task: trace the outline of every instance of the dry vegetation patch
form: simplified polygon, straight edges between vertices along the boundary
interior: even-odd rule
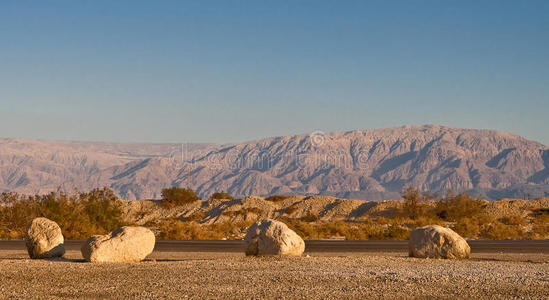
[[[326,196],[293,196],[289,197],[277,196],[268,200],[262,197],[252,196],[242,199],[218,199],[214,197],[205,201],[184,201],[176,205],[166,205],[161,201],[120,201],[110,189],[98,189],[87,193],[76,193],[72,195],[58,192],[40,196],[25,196],[14,193],[3,193],[0,198],[0,238],[14,239],[21,238],[28,223],[35,217],[43,216],[55,221],[60,225],[67,239],[85,239],[94,234],[104,234],[122,225],[132,224],[149,226],[156,231],[160,239],[228,239],[243,238],[246,226],[258,220],[269,218],[281,220],[305,239],[345,238],[351,240],[363,240],[406,239],[413,228],[433,224],[449,227],[467,239],[549,239],[549,198],[528,201],[507,199],[491,202],[473,198],[465,194],[449,194],[443,197],[421,193],[414,189],[408,189],[403,195],[404,201],[372,202],[342,199]],[[186,190],[186,195],[193,195]]]

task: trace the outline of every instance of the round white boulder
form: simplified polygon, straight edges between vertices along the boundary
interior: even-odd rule
[[[81,249],[82,254],[85,260],[89,262],[139,262],[145,259],[148,255],[152,253],[155,245],[155,234],[149,229],[144,227],[130,226],[124,226],[106,235],[99,235],[93,236],[85,242]]]
[[[469,258],[470,254],[470,247],[465,239],[451,229],[436,225],[430,225],[423,227],[417,228],[412,231],[410,235],[409,246],[409,255],[413,257],[424,258],[444,258],[448,259],[463,258]]]
[[[41,218],[36,218],[28,225],[25,237],[26,247],[30,257],[36,259],[60,257],[64,255],[65,251],[64,244],[64,240],[61,229],[57,223],[46,218],[39,217]]]
[[[255,223],[248,228],[245,238],[246,248],[246,255],[278,255],[301,256],[305,249],[305,244],[302,238],[283,223],[275,220],[268,219]]]

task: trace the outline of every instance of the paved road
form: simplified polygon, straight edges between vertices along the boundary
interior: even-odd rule
[[[306,242],[306,252],[407,252],[407,241],[365,241],[311,240]],[[244,245],[242,241],[157,241],[155,251],[160,252],[238,252],[243,251]],[[528,240],[512,241],[514,240],[506,240],[502,241],[469,241],[472,252],[531,253],[549,253],[549,240],[536,241]],[[25,245],[23,240],[14,240],[12,241],[0,241],[0,250],[25,250]],[[84,241],[66,241],[65,245],[68,250],[79,250]]]

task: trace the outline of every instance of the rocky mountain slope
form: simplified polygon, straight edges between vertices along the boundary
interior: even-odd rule
[[[101,186],[111,186],[111,181],[117,181],[114,176],[103,182],[98,182],[102,178],[100,174],[123,167],[125,171],[133,171],[127,166],[142,165],[153,158],[161,158],[167,161],[182,161],[182,152],[191,157],[196,152],[210,148],[210,144],[150,144],[126,143],[77,142],[0,138],[0,191],[14,191],[28,194],[52,192],[59,188],[69,191],[73,189],[86,190]],[[123,175],[122,172],[116,175]]]
[[[549,147],[511,134],[485,130],[460,129],[429,125],[323,134],[319,133],[277,137],[230,145],[192,144],[181,145],[169,144],[132,144],[53,142],[12,139],[0,139],[0,189],[32,193],[50,191],[60,186],[66,190],[75,187],[86,190],[99,186],[109,186],[125,199],[159,198],[161,189],[172,185],[189,186],[205,198],[214,192],[223,190],[235,196],[282,194],[323,195],[369,200],[398,199],[403,188],[409,184],[428,192],[467,191],[491,199],[506,197],[533,198],[549,195]]]

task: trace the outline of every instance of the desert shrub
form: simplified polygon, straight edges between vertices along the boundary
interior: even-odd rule
[[[364,222],[352,222],[339,221],[329,222],[320,222],[312,223],[303,221],[299,219],[285,218],[278,219],[287,224],[289,228],[293,230],[304,239],[327,239],[340,236],[345,237],[346,240],[385,240],[390,239],[397,240],[408,239],[409,235],[410,229],[396,224],[383,224],[378,221],[368,220]],[[390,219],[381,219],[385,221]]]
[[[410,229],[399,225],[390,225],[384,233],[384,239],[393,240],[408,240],[409,238],[410,233]]]
[[[200,200],[200,199],[192,189],[188,188],[172,187],[173,188],[163,189],[162,192],[162,204],[167,207],[171,208],[194,202]]]
[[[513,215],[509,216],[506,216],[500,219],[499,221],[506,225],[518,225],[522,226],[526,225],[527,222],[526,221],[522,216],[518,215]]]
[[[401,210],[398,215],[412,219],[416,219],[422,217],[430,217],[434,215],[433,210],[429,204],[427,203],[436,197],[426,193],[422,193],[417,189],[412,187],[408,187],[402,195],[404,202]]]
[[[320,223],[315,230],[319,238],[345,237],[346,240],[366,240],[370,238],[379,232],[371,227],[365,224],[359,223],[350,223],[342,221],[332,222]],[[377,225],[377,229],[381,229],[381,226]],[[372,234],[373,231],[375,234]]]
[[[366,241],[367,240],[381,240],[385,239],[385,234],[384,236],[385,229],[383,225],[369,222],[366,223],[362,224],[361,223],[360,230],[364,233]]]
[[[221,214],[224,216],[232,217],[243,214],[240,210],[236,211],[225,211]]]
[[[245,220],[237,222],[223,222],[215,224],[207,225],[207,229],[211,231],[223,233],[225,239],[243,238],[246,232],[247,228],[255,222],[255,220]]]
[[[264,211],[262,209],[255,207],[251,207],[246,209],[245,210],[245,214],[249,214],[250,213],[256,214],[258,215],[263,213]]]
[[[411,228],[422,227],[428,225],[443,225],[444,221],[443,221],[439,218],[433,215],[429,215],[425,216],[420,216],[410,222],[409,224]]]
[[[28,197],[14,193],[2,193],[0,196],[0,223],[4,228],[2,231],[2,238],[14,239],[23,237],[26,228],[29,222],[40,214],[39,202],[33,197]]]
[[[468,218],[484,213],[484,204],[482,200],[478,199],[474,199],[470,196],[465,193],[462,193],[458,195],[453,195],[449,194],[443,199],[437,202],[435,210],[436,213],[441,219],[449,221],[457,221],[463,218]]]
[[[279,202],[287,199],[291,197],[290,196],[274,195],[273,195],[266,198],[265,199],[265,200],[273,202]]]
[[[37,217],[45,217],[58,223],[66,239],[86,239],[95,234],[103,234],[113,230],[123,225],[122,214],[119,201],[111,190],[106,188],[93,190],[87,193],[68,194],[63,192],[53,192],[45,195],[25,196],[12,193],[5,193],[0,196],[0,223],[4,227],[1,238],[23,238],[28,223]]]
[[[67,239],[86,239],[95,234],[104,234],[124,225],[120,203],[112,190],[106,188],[102,189],[95,189],[87,193],[80,193],[77,195],[70,195],[63,193],[51,193],[41,197],[41,215],[50,219],[58,223],[62,229]]]
[[[521,237],[524,233],[520,226],[510,225],[506,225],[498,221],[494,222],[486,225],[483,229],[481,233],[481,237],[484,238],[493,240],[514,239]]]
[[[347,236],[349,231],[349,225],[341,221],[337,222],[330,222],[319,224],[319,225],[316,231],[319,236],[325,238],[333,237],[338,236]]]
[[[549,236],[549,214],[546,209],[545,212],[539,213],[537,213],[534,217],[532,221],[532,228],[529,236],[530,238],[539,239],[547,239]]]
[[[302,220],[300,221],[309,222],[315,222],[319,220],[319,217],[316,215],[312,213],[308,213],[308,214],[300,218]]]
[[[536,239],[548,239],[549,235],[549,224],[534,224],[529,235],[529,238]]]
[[[183,240],[196,240],[200,239],[202,240],[221,239],[224,237],[223,233],[209,230],[207,227],[201,226],[193,222],[184,222],[180,220],[174,219],[168,219],[170,220],[165,220],[157,224],[159,233],[158,234],[158,239]]]
[[[233,197],[227,193],[223,191],[221,192],[217,192],[211,195],[209,199],[211,200],[215,199],[228,200],[234,200],[234,197]]]
[[[189,222],[198,222],[204,220],[206,217],[205,213],[201,211],[198,211],[186,217],[184,217],[184,221]]]
[[[5,224],[0,223],[0,239],[6,239],[8,236],[8,229],[5,225]]]
[[[479,214],[474,216],[461,218],[456,222],[453,229],[459,234],[463,237],[468,238],[479,238],[485,230],[488,225],[496,221],[493,217],[483,214]]]
[[[312,225],[306,222],[299,220],[287,218],[281,218],[280,221],[284,222],[288,227],[294,231],[300,236],[304,239],[319,239],[318,235]]]
[[[475,220],[471,218],[463,218],[458,222],[456,223],[453,229],[455,231],[460,235],[465,238],[477,238],[481,231],[481,224]]]
[[[232,211],[225,211],[221,214],[223,215],[231,217],[238,216],[248,216],[249,214],[253,214],[258,215],[262,214],[264,211],[259,208],[255,207],[250,207],[248,208],[241,208],[240,210]]]
[[[293,205],[291,206],[290,206],[285,209],[285,213],[287,214],[291,214],[296,211],[297,211],[297,206]]]
[[[99,227],[102,232],[109,232],[123,225],[122,216],[121,204],[113,191],[107,188],[102,189],[95,189],[88,193],[82,193],[79,195],[78,204],[83,205],[84,214],[92,225],[93,224]]]
[[[152,227],[156,227],[159,239],[178,240],[216,240],[240,237],[240,234],[245,231],[246,228],[251,225],[251,222],[225,222],[217,224],[201,225],[191,222],[186,222],[176,219],[169,219],[154,223],[150,223],[146,226]]]
[[[344,233],[345,239],[348,240],[364,240],[368,239],[368,237],[367,233],[364,229],[363,226],[352,224],[346,224],[348,225],[347,229]]]

